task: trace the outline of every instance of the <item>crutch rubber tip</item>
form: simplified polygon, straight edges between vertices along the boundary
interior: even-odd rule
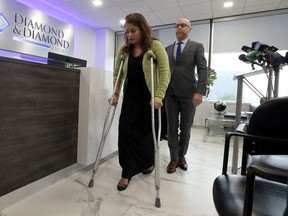
[[[94,181],[95,180],[91,179],[88,185],[90,188],[94,186]]]
[[[160,198],[156,198],[155,203],[155,207],[160,208],[161,206]]]

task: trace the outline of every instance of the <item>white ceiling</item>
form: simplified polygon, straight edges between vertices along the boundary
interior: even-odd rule
[[[53,8],[61,11],[61,13],[66,13],[75,17],[91,26],[96,28],[107,27],[115,31],[119,31],[123,30],[120,23],[120,19],[124,19],[125,16],[130,13],[137,12],[143,14],[152,27],[175,23],[178,18],[185,17],[191,21],[196,21],[205,19],[225,17],[235,15],[239,15],[288,8],[288,0],[229,0],[234,2],[233,8],[225,9],[222,4],[228,0],[102,0],[104,4],[99,7],[95,7],[92,3],[93,0],[39,0],[42,2]]]

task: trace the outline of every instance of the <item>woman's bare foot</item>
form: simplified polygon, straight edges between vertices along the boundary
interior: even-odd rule
[[[119,184],[124,185],[128,185],[129,182],[127,178],[121,178],[119,182]]]

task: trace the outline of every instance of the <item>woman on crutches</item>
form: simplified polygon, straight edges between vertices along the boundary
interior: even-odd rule
[[[123,90],[123,100],[119,122],[118,153],[119,151],[119,163],[122,168],[122,173],[121,178],[117,185],[117,190],[122,191],[126,189],[131,178],[139,173],[149,174],[153,171],[155,162],[154,153],[154,146],[151,122],[151,106],[158,110],[163,104],[162,101],[165,95],[170,79],[170,75],[168,59],[165,49],[159,40],[153,39],[151,29],[145,18],[140,14],[134,13],[126,16],[125,31],[125,43],[119,50],[117,55],[114,73],[114,84],[119,71],[121,60],[121,56],[125,55],[121,79],[125,80]],[[151,59],[149,53],[155,54],[155,60],[153,60],[154,94],[151,98],[152,89],[151,88]],[[113,105],[117,106],[120,86],[114,86],[116,90],[113,98],[110,99]],[[154,101],[150,100],[154,97]]]

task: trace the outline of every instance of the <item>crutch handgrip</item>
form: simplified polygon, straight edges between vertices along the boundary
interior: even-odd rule
[[[123,61],[125,60],[125,55],[122,54],[120,57],[120,60]]]
[[[147,54],[149,58],[153,58],[153,60],[156,60],[156,55],[151,51],[153,50],[149,50],[147,53]]]

